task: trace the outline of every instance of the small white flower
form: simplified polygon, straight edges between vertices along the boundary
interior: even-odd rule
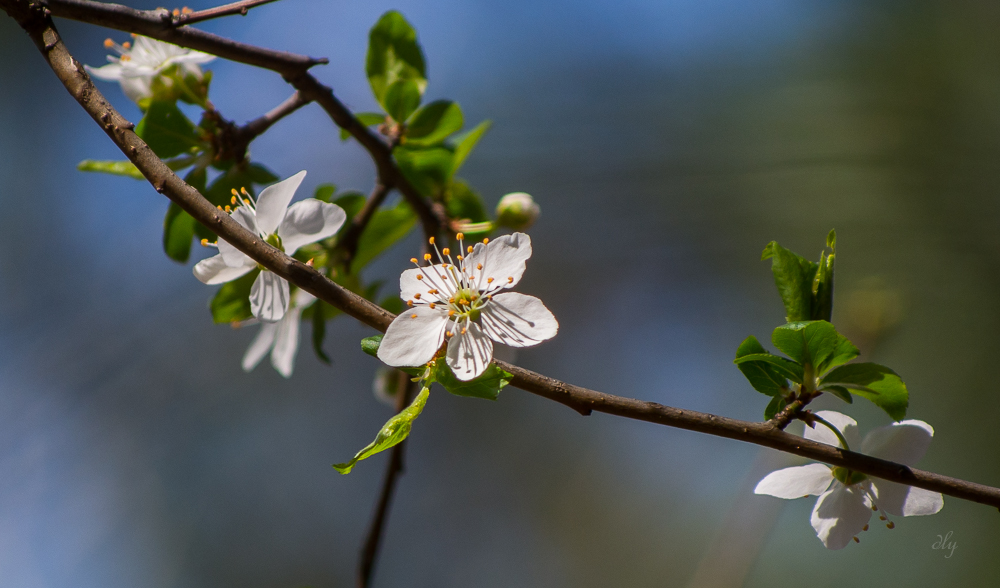
[[[337,205],[310,198],[288,206],[307,171],[301,171],[293,176],[264,189],[255,203],[245,191],[241,201],[234,196],[236,207],[232,212],[232,218],[265,241],[291,256],[302,246],[333,236],[346,220],[346,213]],[[289,306],[290,287],[286,280],[262,268],[253,284],[250,295],[252,315],[264,322],[276,322],[284,316]],[[218,284],[234,280],[257,268],[258,263],[222,239],[217,243],[220,254],[200,261],[193,269],[194,275],[205,284]]]
[[[803,466],[786,468],[771,473],[758,483],[754,493],[792,499],[813,495],[819,496],[811,516],[811,523],[821,541],[828,549],[842,549],[852,540],[859,541],[856,535],[866,530],[873,511],[878,511],[890,530],[894,525],[887,516],[917,516],[937,513],[943,506],[943,496],[939,493],[866,476],[857,472],[816,463]],[[837,428],[851,447],[859,447],[862,453],[907,465],[913,465],[923,457],[933,436],[933,428],[922,420],[906,420],[872,430],[859,445],[857,422],[845,415],[831,410],[814,413]],[[808,439],[836,446],[841,445],[835,434],[818,422],[815,429],[806,428],[804,436]]]
[[[285,379],[291,377],[294,365],[294,360],[298,350],[299,338],[299,328],[302,311],[317,299],[302,289],[296,291],[288,310],[281,320],[275,323],[263,323],[260,331],[248,349],[242,360],[242,366],[244,371],[248,372],[254,369],[269,351],[272,365]]]
[[[141,36],[134,36],[134,46],[127,43],[119,45],[108,38],[105,42],[105,47],[115,50],[120,56],[108,55],[109,64],[98,68],[85,66],[88,73],[101,80],[119,82],[125,94],[135,102],[152,96],[153,79],[172,66],[177,65],[185,72],[200,78],[202,73],[198,65],[212,61],[216,56]]]
[[[522,233],[515,233],[468,247],[465,251],[467,257],[456,255],[457,265],[446,248],[438,251],[439,259],[448,261],[403,271],[400,280],[400,296],[410,306],[391,323],[378,350],[378,358],[392,367],[419,366],[429,363],[447,338],[447,363],[459,380],[468,381],[480,376],[493,359],[493,340],[516,348],[535,345],[556,335],[559,323],[539,299],[518,293],[501,291],[516,285],[525,271],[525,262],[531,255],[530,237]],[[458,238],[461,247],[463,236],[459,232]]]

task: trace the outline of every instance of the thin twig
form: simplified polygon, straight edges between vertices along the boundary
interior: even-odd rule
[[[154,187],[222,238],[269,270],[369,326],[384,332],[394,318],[393,314],[330,281],[313,268],[299,262],[266,243],[210,203],[195,189],[181,180],[132,130],[134,126],[112,107],[90,80],[81,64],[71,56],[62,42],[46,10],[28,0],[0,0],[0,7],[16,20],[32,39],[58,78],[72,95]],[[498,366],[513,375],[511,385],[567,405],[584,415],[595,411],[757,444],[888,480],[1000,508],[1000,489],[909,467],[904,465],[838,448],[786,433],[771,423],[751,422],[665,406],[657,403],[606,394],[570,384],[497,360]]]
[[[183,13],[173,16],[172,22],[173,26],[183,26],[215,18],[238,14],[245,16],[251,8],[276,1],[277,0],[243,0],[212,8],[193,12]]]
[[[343,259],[345,267],[349,269],[351,263],[356,255],[361,236],[374,214],[392,189],[392,185],[377,177],[376,183],[369,197],[362,208],[355,216],[348,227],[344,229],[343,235],[338,239],[338,245],[343,252]]]
[[[392,447],[378,502],[360,555],[357,582],[358,588],[367,588],[370,584],[372,574],[374,570],[396,482],[404,467],[403,459],[406,439]],[[398,414],[409,404],[415,390],[415,385],[408,374],[398,370],[397,396],[395,409]]]
[[[335,124],[349,133],[368,151],[377,169],[377,174],[396,187],[418,215],[425,237],[439,236],[448,224],[442,208],[428,202],[401,173],[392,156],[392,147],[356,119],[347,107],[337,99],[330,88],[322,84],[305,70],[317,64],[329,62],[325,59],[315,59],[283,52],[269,50],[237,42],[189,27],[174,28],[171,24],[171,14],[165,9],[147,11],[137,10],[118,5],[100,3],[89,0],[45,0],[53,15],[138,34],[216,55],[230,60],[266,68],[278,72],[309,100],[319,102]]]
[[[248,122],[239,129],[240,137],[245,139],[247,143],[251,142],[253,139],[267,131],[274,123],[291,114],[310,102],[301,93],[296,91],[295,93],[275,108],[263,115],[253,120]]]

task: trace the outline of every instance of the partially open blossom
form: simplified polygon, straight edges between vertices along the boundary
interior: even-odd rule
[[[821,541],[828,549],[842,549],[852,540],[858,542],[858,534],[866,530],[874,510],[891,530],[895,525],[888,516],[917,516],[937,513],[943,506],[943,496],[939,493],[874,478],[842,468],[816,463],[778,470],[761,479],[754,492],[790,499],[813,495],[819,496],[811,516],[811,523]],[[921,420],[906,420],[873,430],[859,444],[857,423],[846,415],[832,411],[820,411],[815,414],[830,423],[840,431],[851,448],[859,448],[862,453],[907,465],[913,465],[923,457],[933,436],[933,427]],[[806,428],[804,435],[807,439],[836,446],[842,445],[833,432],[821,424],[816,424],[815,429]]]
[[[417,267],[403,272],[400,279],[400,296],[409,306],[390,325],[379,347],[378,358],[392,367],[421,366],[432,360],[443,343],[447,341],[446,361],[459,380],[469,381],[481,375],[493,359],[493,341],[515,347],[533,346],[556,335],[559,326],[556,319],[540,300],[532,296],[503,291],[516,285],[525,271],[525,263],[531,254],[531,239],[524,233],[516,233],[468,247],[454,258],[448,248],[435,251],[443,262],[421,266],[413,259]],[[465,246],[458,234],[460,248]],[[426,254],[424,260],[429,261],[432,255]]]
[[[529,194],[521,192],[504,195],[496,206],[497,225],[515,230],[525,230],[535,223],[540,213],[540,207]]]
[[[339,206],[312,198],[288,205],[307,172],[303,171],[264,189],[256,201],[245,191],[241,198],[234,194],[232,218],[266,242],[291,256],[302,246],[333,236],[346,220],[346,214]],[[290,287],[286,280],[262,268],[252,287],[250,295],[251,311],[253,316],[264,322],[277,322],[284,316],[289,306]],[[200,261],[194,268],[194,275],[205,284],[218,284],[234,280],[259,267],[257,262],[222,239],[217,244],[220,254]]]
[[[293,370],[295,357],[298,350],[300,321],[303,310],[316,301],[315,297],[303,290],[299,289],[294,294],[291,305],[280,321],[271,323],[262,323],[262,327],[245,354],[242,361],[243,370],[248,372],[254,369],[268,352],[270,352],[272,367],[286,378],[291,377]]]
[[[130,99],[136,102],[153,95],[154,81],[172,67],[177,65],[182,75],[191,74],[200,80],[202,73],[199,65],[214,60],[215,56],[142,36],[134,36],[134,45],[129,43],[117,44],[110,39],[105,41],[105,46],[116,51],[120,56],[108,55],[109,64],[98,68],[85,66],[88,73],[96,78],[107,81],[116,81],[120,83],[123,91]],[[163,81],[168,86],[170,81]]]

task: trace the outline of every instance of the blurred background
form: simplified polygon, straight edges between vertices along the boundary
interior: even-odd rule
[[[520,365],[597,390],[758,421],[766,403],[731,363],[737,345],[750,333],[765,340],[785,315],[760,250],[772,239],[810,258],[817,257],[829,228],[839,232],[836,323],[870,358],[895,368],[911,389],[910,417],[930,421],[937,433],[921,468],[1000,486],[1000,403],[994,371],[1000,345],[1000,4],[988,1],[625,0],[621,2],[317,2],[286,0],[202,27],[249,43],[332,58],[313,72],[356,111],[375,108],[363,71],[368,29],[386,9],[399,8],[418,30],[429,64],[429,97],[459,100],[469,126],[488,117],[495,124],[461,172],[493,205],[505,192],[530,191],[544,210],[532,233],[534,253],[520,291],[541,297],[560,320],[560,337],[519,354]],[[168,202],[144,182],[75,171],[81,159],[120,159],[120,153],[63,89],[21,30],[2,15],[0,32],[0,587],[349,587],[388,455],[365,461],[348,477],[330,468],[367,444],[391,413],[370,392],[376,362],[357,348],[371,330],[343,317],[329,325],[326,347],[333,367],[321,364],[304,344],[292,380],[281,379],[266,362],[248,375],[238,365],[256,330],[213,325],[206,305],[214,292],[161,252],[161,226]],[[814,500],[783,501],[751,494],[767,471],[801,462],[754,446],[602,415],[587,417],[513,388],[494,403],[434,393],[413,430],[374,585],[548,587],[1000,585],[1000,516],[994,509],[949,498],[941,514],[874,527],[842,552],[826,551],[807,522]],[[303,195],[325,181],[367,192],[373,183],[371,162],[355,143],[342,143],[321,108],[311,104],[252,144],[252,155],[284,177],[307,168]],[[274,73],[217,60],[211,100],[228,119],[245,122],[283,101],[292,90]],[[85,64],[104,64],[103,39],[127,34],[57,20],[70,50]],[[393,280],[420,245],[415,236],[384,256],[366,275]],[[875,407],[860,402],[849,409],[865,430],[889,422]],[[99,86],[132,121],[140,115],[115,84]],[[955,552],[931,548],[949,532]]]

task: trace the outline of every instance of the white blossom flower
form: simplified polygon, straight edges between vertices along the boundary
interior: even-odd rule
[[[243,357],[242,364],[244,371],[248,372],[254,369],[269,351],[272,365],[285,379],[291,377],[294,365],[294,360],[298,350],[300,321],[303,310],[314,302],[316,298],[304,290],[299,289],[295,292],[290,307],[280,321],[271,323],[262,323],[262,327]]]
[[[288,205],[307,172],[303,171],[264,189],[255,203],[245,190],[241,201],[234,195],[235,208],[232,212],[232,218],[270,244],[290,255],[303,246],[334,235],[344,223],[347,215],[339,206],[312,198]],[[254,282],[250,294],[251,309],[253,316],[264,322],[276,322],[284,316],[289,306],[290,287],[286,280],[263,268]],[[205,284],[218,284],[234,280],[259,267],[258,263],[221,238],[217,244],[220,254],[200,261],[193,269],[195,276]]]
[[[501,291],[516,286],[525,270],[525,262],[531,255],[530,237],[522,233],[514,233],[468,247],[465,252],[468,256],[458,255],[453,260],[448,248],[436,252],[443,263],[420,266],[415,258],[411,260],[418,266],[403,272],[400,279],[400,295],[410,307],[396,317],[388,329],[378,350],[378,358],[392,367],[419,366],[428,363],[447,339],[446,361],[459,380],[468,381],[482,374],[493,359],[493,341],[515,347],[525,347],[535,345],[556,335],[559,323],[539,299],[518,293]],[[458,238],[461,248],[463,236],[460,232]],[[425,261],[430,261],[431,255],[425,254]]]
[[[842,549],[852,540],[859,542],[857,534],[867,530],[872,511],[877,511],[890,530],[894,525],[887,516],[917,516],[937,513],[943,506],[943,496],[939,493],[875,478],[843,468],[814,463],[775,471],[763,478],[755,488],[755,493],[791,499],[814,495],[819,496],[811,516],[811,523],[821,541],[828,549]],[[831,410],[814,413],[837,428],[851,447],[859,447],[862,453],[907,465],[913,465],[923,457],[933,436],[933,428],[922,420],[906,420],[873,430],[858,444],[858,424],[846,415]],[[842,445],[829,428],[817,423],[814,429],[806,428],[804,436],[808,439],[836,446]]]
[[[101,80],[119,82],[125,95],[135,102],[152,96],[153,80],[169,68],[175,65],[179,66],[183,72],[192,74],[199,78],[203,75],[198,65],[212,61],[216,56],[141,36],[134,36],[134,46],[129,43],[117,44],[110,39],[105,40],[105,47],[116,51],[120,56],[108,55],[109,64],[98,68],[85,66],[88,73]]]

